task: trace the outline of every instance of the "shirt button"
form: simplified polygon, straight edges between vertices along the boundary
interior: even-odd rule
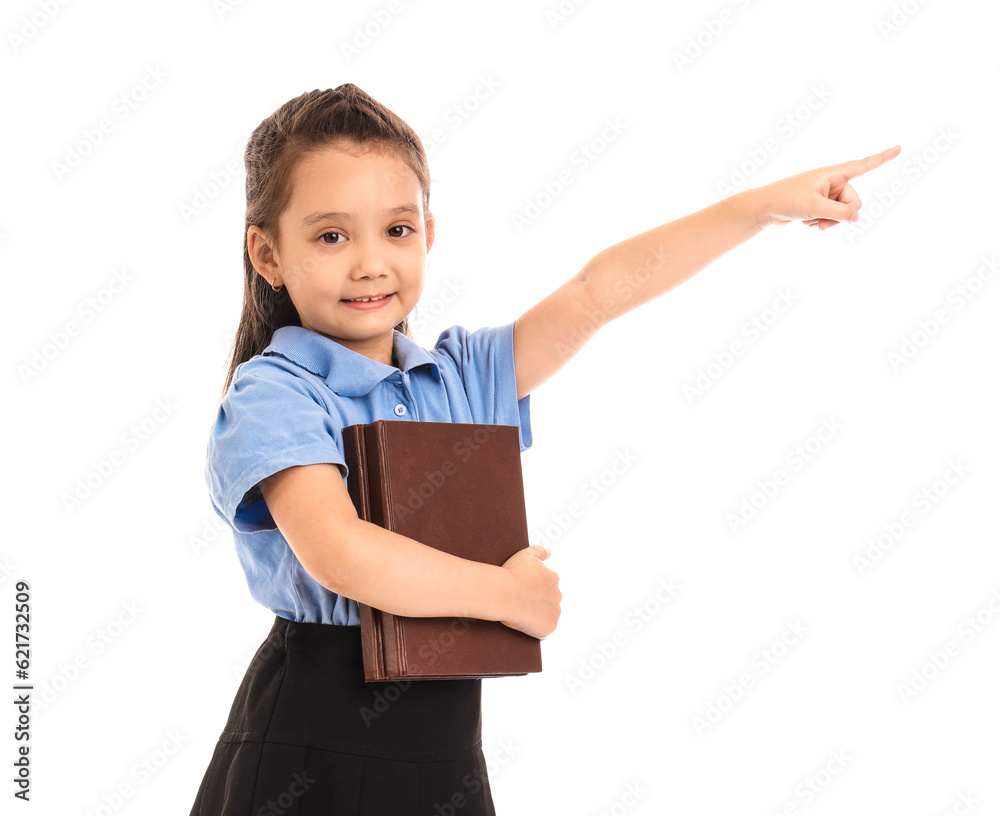
[[[406,414],[407,410],[406,406],[400,403],[395,406],[394,411],[397,416],[402,416]]]

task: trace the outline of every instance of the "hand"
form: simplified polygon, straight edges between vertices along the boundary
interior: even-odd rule
[[[538,544],[516,551],[502,566],[509,573],[511,580],[508,616],[499,622],[540,639],[554,632],[559,617],[562,595],[558,588],[558,574],[541,562],[550,556],[550,551]]]
[[[783,225],[797,219],[809,226],[817,227],[822,231],[843,221],[858,221],[857,211],[862,207],[860,199],[848,180],[873,170],[898,155],[901,148],[897,145],[886,150],[863,159],[849,161],[838,165],[819,168],[782,179],[757,189],[762,205],[757,219],[763,227],[770,224]]]

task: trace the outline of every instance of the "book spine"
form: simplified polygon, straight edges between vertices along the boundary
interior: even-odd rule
[[[343,428],[345,463],[348,467],[347,488],[359,516],[364,521],[372,521],[365,438],[362,425],[354,425]],[[362,637],[363,661],[366,681],[386,679],[382,643],[383,628],[380,611],[366,604],[359,602],[359,613]]]
[[[377,420],[364,428],[369,490],[371,521],[388,530],[393,530],[392,506],[388,480],[387,454],[384,431],[386,420]],[[402,658],[403,652],[400,642],[399,623],[394,615],[382,611],[381,616],[382,647],[384,656],[384,679],[396,679],[404,675],[405,671]]]

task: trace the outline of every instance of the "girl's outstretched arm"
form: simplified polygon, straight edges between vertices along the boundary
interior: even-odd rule
[[[842,221],[856,221],[861,202],[848,180],[874,169],[898,155],[898,145],[866,158],[804,172],[759,188],[742,191],[701,210],[625,240],[599,252],[576,275],[517,319],[514,332],[514,353],[518,400],[524,397],[559,370],[601,326],[624,313],[669,291],[739,244],[771,225],[783,225],[797,219],[822,231]]]

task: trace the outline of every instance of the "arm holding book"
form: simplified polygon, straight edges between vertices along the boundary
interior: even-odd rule
[[[337,466],[330,463],[289,467],[261,481],[260,488],[274,521],[307,572],[319,583],[331,591],[393,614],[417,617],[454,616],[494,620],[542,639],[554,631],[560,613],[558,575],[542,562],[549,552],[535,545],[518,551],[501,567],[456,557],[360,519]]]

